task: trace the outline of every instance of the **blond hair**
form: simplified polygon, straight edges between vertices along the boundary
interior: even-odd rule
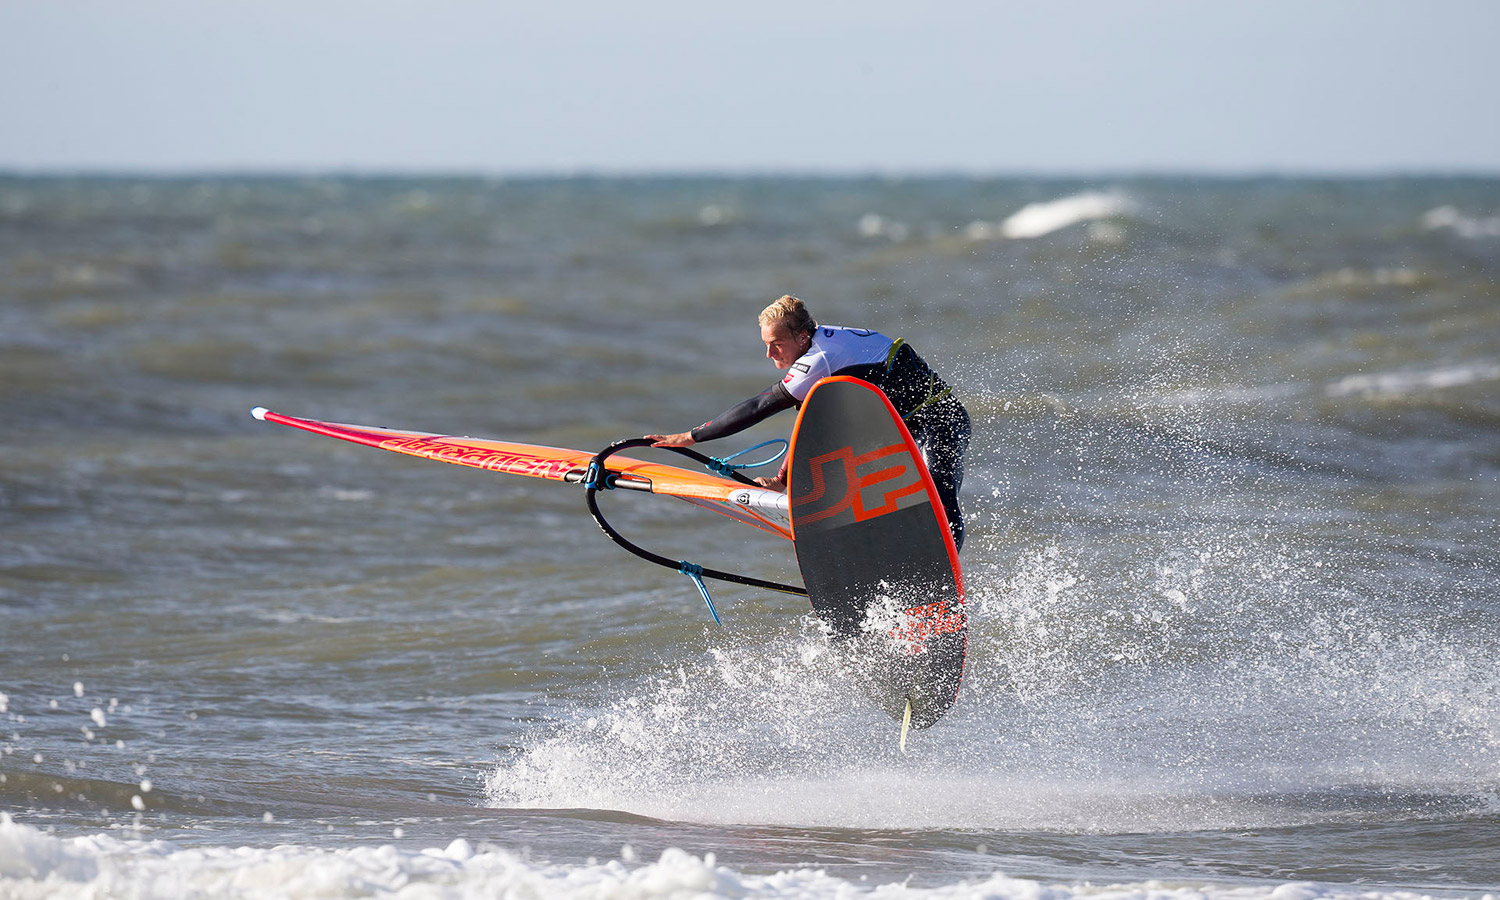
[[[761,326],[780,324],[791,334],[810,334],[816,330],[817,325],[802,300],[790,295],[783,295],[759,313],[758,321]]]

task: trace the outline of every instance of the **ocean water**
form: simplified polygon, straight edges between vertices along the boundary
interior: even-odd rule
[[[8,176],[0,190],[0,897],[628,897],[1383,898],[1500,894],[1500,181],[1492,179],[638,179],[86,178]],[[397,457],[254,421],[249,410],[591,449],[650,431],[683,430],[771,383],[753,316],[783,292],[802,296],[821,320],[902,335],[955,384],[976,420],[965,485],[971,655],[958,705],[901,754],[897,727],[841,675],[802,599],[715,584],[716,628],[689,580],[623,553],[593,526],[577,488]],[[663,497],[606,497],[629,535],[666,554],[783,581],[797,575],[786,543]],[[788,431],[785,414],[717,447],[729,452]]]

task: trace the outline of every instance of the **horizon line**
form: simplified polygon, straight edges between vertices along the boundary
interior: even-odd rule
[[[521,180],[762,180],[781,179],[874,180],[1084,180],[1088,179],[1143,180],[1175,178],[1213,180],[1276,180],[1500,179],[1500,164],[1491,169],[1455,166],[1401,166],[1337,169],[1321,167],[1262,166],[1258,167],[1167,166],[1047,168],[914,167],[910,168],[853,167],[650,167],[600,166],[518,167],[511,169],[347,165],[339,166],[283,166],[273,165],[179,166],[91,165],[70,166],[0,164],[0,178],[148,179],[152,180],[262,178],[336,178],[360,180],[465,180],[488,181]]]

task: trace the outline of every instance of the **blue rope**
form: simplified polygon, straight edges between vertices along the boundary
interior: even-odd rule
[[[679,570],[693,579],[703,598],[716,624],[722,625],[720,618],[704,582],[702,578],[703,568],[688,561],[679,561]]]
[[[722,458],[711,456],[705,466],[711,471],[724,476],[729,476],[734,472],[742,469],[755,468],[771,464],[781,459],[787,451],[789,444],[786,439],[771,439]],[[737,464],[730,461],[742,455],[772,444],[781,443],[781,448],[772,456],[762,461]]]

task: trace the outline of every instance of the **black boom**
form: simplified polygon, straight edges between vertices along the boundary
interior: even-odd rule
[[[601,490],[625,489],[650,491],[649,484],[633,481],[607,469],[604,464],[608,457],[622,450],[652,446],[653,441],[645,438],[634,438],[616,442],[602,450],[591,459],[589,467],[580,479],[586,488],[585,497],[590,514],[606,535],[619,545],[642,559],[693,576],[710,608],[714,612],[712,603],[700,580],[703,577],[806,597],[808,592],[804,587],[788,585],[739,574],[701,567],[686,561],[674,560],[638,546],[624,537],[606,520],[598,506],[596,495]],[[662,448],[690,458],[714,471],[723,471],[715,465],[719,461],[687,448],[667,447]],[[727,476],[750,487],[759,487],[755,482],[731,470]]]

